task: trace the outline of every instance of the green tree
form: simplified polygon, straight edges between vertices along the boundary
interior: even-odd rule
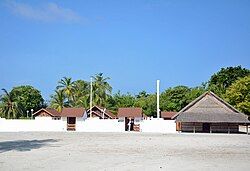
[[[141,107],[143,110],[144,114],[146,114],[148,116],[156,116],[157,112],[156,94],[151,94],[151,95],[143,93],[138,93],[140,94],[136,96],[139,98],[136,98],[135,105],[135,107]]]
[[[246,76],[235,81],[226,91],[225,99],[232,105],[238,109],[242,112],[246,114],[250,115],[250,76]]]
[[[22,112],[21,108],[20,107],[15,99],[12,94],[9,93],[6,89],[2,89],[4,93],[2,96],[1,94],[0,103],[1,101],[0,106],[0,113],[3,115],[0,117],[5,117],[7,119],[14,119],[18,118],[18,114],[19,116]]]
[[[63,77],[63,79],[61,79],[58,83],[59,85],[55,88],[58,90],[62,90],[68,100],[69,103],[73,103],[74,99],[73,92],[74,94],[74,81],[72,81],[72,78],[68,77]]]
[[[188,100],[188,92],[189,94],[191,89],[186,86],[175,86],[177,87],[170,88],[164,91],[160,96],[160,107],[162,111],[178,111],[180,110],[187,105],[189,101]]]
[[[99,73],[94,76],[92,76],[93,80],[93,98],[94,104],[102,106],[106,106],[105,105],[112,92],[112,88],[108,82],[108,80],[111,78],[107,77],[105,77],[104,78],[103,73]]]
[[[220,68],[222,69],[218,72],[212,75],[209,81],[208,82],[208,89],[212,91],[218,95],[222,97],[225,93],[227,88],[235,81],[240,78],[244,77],[250,74],[250,70],[249,70],[240,66],[236,66],[238,67],[234,67]]]
[[[43,107],[44,101],[44,100],[40,92],[40,91],[29,85],[25,85],[23,86],[19,86],[15,87],[11,90],[10,94],[13,98],[14,101],[17,102],[18,106],[20,106],[22,110],[23,111],[19,114],[22,114],[21,117],[25,117],[27,116],[26,111],[29,111],[30,117],[32,108],[35,112],[36,111]]]
[[[114,94],[114,95],[109,97],[107,103],[107,108],[113,111],[114,112],[118,110],[118,108],[123,107],[133,107],[135,102],[135,97],[128,93],[126,94],[121,94],[121,93],[119,90],[118,93]]]
[[[83,80],[76,80],[78,81],[74,81],[74,89],[73,93],[74,99],[73,106],[76,107],[83,107],[87,108],[89,107],[90,93],[90,86],[89,82],[87,82]]]
[[[55,109],[60,112],[62,111],[63,107],[68,107],[70,106],[68,101],[67,100],[65,95],[63,91],[64,90],[56,90],[55,93],[55,95],[52,95],[51,98],[50,107]]]
[[[186,103],[188,104],[194,100],[207,91],[204,86],[197,86],[199,87],[191,88],[190,87],[190,91],[187,93],[185,99],[186,97]]]
[[[149,96],[149,94],[145,91],[141,91],[141,93],[140,91],[138,95],[136,95],[136,98],[141,98],[145,97],[145,98]]]

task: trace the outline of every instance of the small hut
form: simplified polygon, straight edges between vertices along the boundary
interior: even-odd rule
[[[124,122],[125,120],[125,131],[140,131],[140,123],[144,118],[144,117],[143,113],[142,108],[129,107],[127,108],[120,108],[119,107],[117,116],[120,122]]]
[[[107,109],[103,107],[97,106],[93,106],[90,111],[90,109],[87,110],[88,116],[89,117],[97,118],[102,119],[115,119],[116,117],[112,112]],[[90,112],[91,110],[91,115],[93,116],[90,116]]]
[[[161,111],[160,114],[161,114],[161,118],[163,118],[165,120],[172,120],[172,117],[178,112],[168,111]]]
[[[61,120],[67,123],[67,130],[71,131],[75,131],[76,126],[76,122],[78,118],[80,120],[82,119],[85,112],[85,109],[83,108],[63,108],[61,112],[58,112],[58,111],[54,109],[46,108],[47,109],[42,108],[33,114],[33,115],[36,119],[41,117],[50,119],[55,120]]]
[[[176,119],[177,131],[188,132],[206,132],[210,133],[215,132],[221,132],[234,133],[239,132],[239,125],[245,125],[247,128],[250,123],[248,116],[240,112],[229,104],[216,95],[212,92],[206,92],[185,107],[175,115],[171,118]],[[248,133],[248,128],[247,131]]]
[[[61,115],[60,114],[57,110],[50,108],[43,108],[37,111],[33,114],[33,117],[38,118],[38,117],[41,118],[49,118],[53,120],[59,120],[61,119]]]

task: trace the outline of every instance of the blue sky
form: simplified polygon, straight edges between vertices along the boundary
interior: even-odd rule
[[[155,92],[156,79],[161,79],[161,91],[169,87],[180,85],[196,86],[208,80],[212,74],[216,72],[222,67],[241,65],[250,69],[250,1],[246,0],[215,0],[205,1],[181,0],[177,1],[171,0],[144,0],[104,1],[100,0],[54,1],[42,1],[38,0],[26,1],[0,1],[0,57],[1,62],[0,73],[0,87],[10,90],[13,86],[30,84],[41,91],[46,100],[53,92],[59,80],[64,76],[72,77],[74,80],[79,79],[89,80],[90,76],[100,72],[111,78],[110,82],[114,91],[137,93],[142,90],[149,92]]]

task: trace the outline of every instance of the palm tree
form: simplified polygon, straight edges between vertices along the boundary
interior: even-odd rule
[[[55,95],[51,96],[52,100],[51,99],[51,104],[50,106],[55,109],[59,112],[61,112],[63,108],[64,107],[68,107],[69,105],[67,101],[66,100],[65,94],[64,94],[63,90],[56,90],[55,93]]]
[[[89,96],[90,92],[90,84],[87,82],[83,80],[78,80],[74,82],[74,86],[73,97],[74,100],[72,105],[74,106],[81,107],[86,107],[84,108],[88,107]]]
[[[59,85],[55,88],[58,90],[62,90],[63,92],[64,94],[65,92],[66,98],[67,98],[69,102],[74,101],[73,90],[74,92],[74,81],[73,83],[72,78],[68,77],[63,77],[63,79],[61,79],[58,83]]]
[[[96,105],[105,106],[106,101],[107,103],[108,98],[110,95],[112,91],[112,88],[108,82],[107,82],[110,78],[108,77],[104,78],[103,75],[103,73],[99,73],[92,77],[94,81],[93,82],[93,95],[94,103],[96,103]]]
[[[0,101],[2,102],[1,104],[0,113],[2,113],[5,118],[10,119],[12,118],[13,119],[18,117],[22,112],[21,108],[16,101],[14,101],[13,95],[6,90],[7,89],[1,89],[3,90],[5,94],[1,96]]]

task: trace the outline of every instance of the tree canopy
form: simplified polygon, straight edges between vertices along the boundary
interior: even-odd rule
[[[212,91],[217,94],[217,95],[222,96],[225,94],[227,88],[234,82],[238,79],[246,76],[250,74],[250,70],[245,68],[240,67],[242,66],[237,66],[235,67],[231,67],[223,68],[222,67],[220,71],[212,75],[209,81],[208,82],[208,89]]]
[[[237,65],[236,67],[221,68],[217,73],[213,74],[206,84],[203,83],[195,87],[190,87],[182,85],[166,88],[160,95],[160,111],[178,111],[205,92],[208,91],[212,91],[219,96],[241,111],[247,114],[250,114],[250,70]],[[156,116],[156,93],[147,93],[146,91],[142,91],[137,94],[126,93],[124,94],[119,91],[116,93],[112,94],[112,87],[109,82],[111,78],[104,76],[103,72],[92,76],[93,82],[93,105],[98,105],[116,113],[119,107],[141,107],[145,115],[152,116]],[[9,92],[4,89],[0,99],[0,113],[3,117],[10,118],[26,117],[26,110],[30,111],[32,109],[35,111],[39,109],[44,105],[44,101],[39,91],[31,86],[19,86],[14,88]],[[59,111],[61,111],[63,107],[80,107],[89,108],[90,98],[90,82],[83,80],[74,80],[70,77],[64,77],[59,80],[54,93],[51,97],[49,106]]]
[[[4,89],[3,90],[5,94],[3,96],[2,94],[1,103],[3,113],[9,113],[7,118],[13,118],[26,117],[27,115],[27,110],[30,118],[33,109],[34,112],[44,106],[44,100],[41,95],[40,91],[29,85],[23,85],[25,86],[20,86],[14,87],[10,92],[6,92],[8,91]]]
[[[250,115],[250,76],[246,76],[237,80],[226,90],[226,94],[225,97],[228,102],[232,105],[234,106],[242,112],[246,114]]]

